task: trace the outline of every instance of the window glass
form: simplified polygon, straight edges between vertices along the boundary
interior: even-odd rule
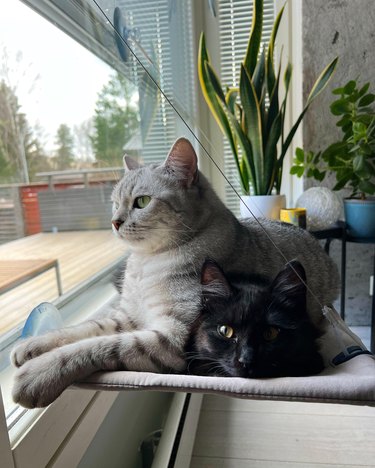
[[[191,2],[143,1],[92,1],[53,1],[46,5],[41,2],[11,2],[1,15],[0,36],[1,51],[0,100],[0,293],[2,307],[0,313],[0,336],[23,323],[34,306],[43,301],[55,301],[60,294],[65,294],[124,255],[124,246],[113,238],[110,227],[111,211],[110,197],[113,186],[122,174],[122,160],[124,152],[141,161],[162,161],[176,137],[186,131],[170,106],[171,101],[187,119],[194,105],[192,64],[191,35]],[[131,48],[123,42],[124,36]]]

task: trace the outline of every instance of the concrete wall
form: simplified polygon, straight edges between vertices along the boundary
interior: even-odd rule
[[[304,148],[314,150],[323,149],[340,136],[340,131],[335,125],[335,120],[329,110],[329,104],[335,99],[330,90],[345,83],[351,79],[358,79],[360,83],[371,82],[370,90],[375,93],[375,0],[291,0],[302,1],[303,17],[303,73],[304,79],[303,88],[305,101],[314,81],[321,71],[335,56],[339,56],[339,64],[334,78],[325,91],[310,109],[303,122],[303,132]],[[372,271],[374,249],[373,245],[348,244],[346,309],[348,324],[368,325],[370,321],[371,299],[369,295],[369,277]],[[332,246],[332,254],[339,264],[340,258],[340,241],[335,241]],[[321,184],[330,188],[334,185],[334,177],[326,180]],[[309,178],[304,184],[305,189],[318,184]]]

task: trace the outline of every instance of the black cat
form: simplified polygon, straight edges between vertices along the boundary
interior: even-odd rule
[[[187,347],[188,367],[190,374],[261,378],[262,377],[305,376],[319,373],[323,368],[323,360],[318,351],[317,339],[322,333],[311,323],[306,308],[306,287],[301,280],[307,281],[303,266],[295,260],[287,264],[273,281],[257,276],[226,276],[215,262],[208,260],[203,266],[201,279],[202,287],[202,311],[194,325],[190,341]]]

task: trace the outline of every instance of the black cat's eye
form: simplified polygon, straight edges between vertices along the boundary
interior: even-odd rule
[[[143,196],[142,196],[135,198],[133,206],[135,208],[142,209],[146,207],[150,202],[152,197],[145,195]]]
[[[233,328],[227,325],[218,325],[217,330],[219,334],[220,335],[225,338],[229,339],[233,337],[234,333],[234,332]]]
[[[280,329],[276,327],[270,326],[263,332],[263,338],[267,341],[274,341],[278,336],[280,332]]]

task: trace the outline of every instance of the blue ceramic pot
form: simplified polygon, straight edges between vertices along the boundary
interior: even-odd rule
[[[365,200],[357,199],[345,199],[344,202],[345,217],[349,233],[352,237],[364,239],[375,239],[375,197],[369,197]]]

